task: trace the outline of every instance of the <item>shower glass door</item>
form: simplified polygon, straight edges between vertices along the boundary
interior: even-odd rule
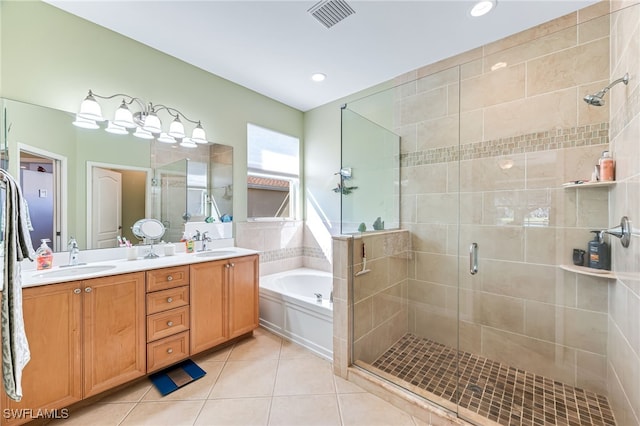
[[[621,325],[626,299],[620,294],[631,294],[619,276],[584,272],[573,264],[572,250],[586,250],[592,232],[617,225],[620,215],[611,218],[609,211],[619,211],[626,202],[625,185],[565,185],[571,181],[588,181],[603,150],[626,150],[626,122],[629,116],[623,101],[633,91],[620,83],[607,94],[611,109],[619,118],[609,118],[610,109],[586,104],[581,98],[600,89],[627,72],[631,47],[609,51],[614,28],[619,46],[637,45],[638,4],[608,15],[608,8],[590,8],[577,26],[564,19],[486,47],[469,61],[448,68],[433,66],[399,79],[396,86],[349,104],[351,111],[401,136],[399,208],[401,231],[396,235],[360,233],[353,241],[353,297],[352,358],[355,364],[472,422],[483,425],[489,419],[501,424],[613,424],[610,398],[625,408],[623,393],[633,394],[635,371],[625,374],[635,358],[628,329]],[[364,149],[360,139],[343,133],[343,144],[353,143],[351,153]],[[623,257],[614,238],[611,253]],[[620,144],[610,144],[609,137],[619,135]],[[351,228],[363,219],[351,218]]]

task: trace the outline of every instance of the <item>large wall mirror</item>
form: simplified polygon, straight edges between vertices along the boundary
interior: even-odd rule
[[[117,247],[117,237],[121,236],[135,243],[139,241],[130,229],[138,219],[147,218],[159,219],[166,227],[165,241],[179,241],[186,221],[220,221],[222,216],[233,217],[233,147],[220,144],[199,145],[195,148],[186,148],[178,145],[140,139],[130,134],[118,135],[107,133],[103,129],[89,130],[73,126],[74,114],[49,108],[1,98],[2,124],[3,167],[18,179],[28,204],[33,227],[32,240],[36,248],[42,238],[51,239],[54,251],[65,251],[70,237],[76,238],[81,249]]]

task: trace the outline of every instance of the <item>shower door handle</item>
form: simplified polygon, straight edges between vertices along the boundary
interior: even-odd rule
[[[474,242],[470,244],[469,251],[469,271],[471,275],[473,275],[477,274],[478,270],[478,244]]]

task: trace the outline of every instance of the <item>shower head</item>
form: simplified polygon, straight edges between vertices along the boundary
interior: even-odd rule
[[[600,91],[595,94],[586,95],[583,99],[587,104],[595,106],[603,106],[605,103],[603,99],[605,95],[612,87],[621,82],[627,85],[629,81],[629,75],[627,72],[623,77],[616,80]]]

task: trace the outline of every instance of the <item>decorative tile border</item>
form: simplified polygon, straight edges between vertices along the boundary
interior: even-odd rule
[[[574,147],[605,144],[609,143],[609,123],[603,123],[574,127],[563,129],[557,129],[492,140],[473,143],[457,146],[441,147],[408,153],[400,154],[400,167],[408,167],[439,163],[453,162],[461,160],[468,160],[531,152],[570,148]]]
[[[260,263],[272,262],[299,257],[308,257],[321,259],[325,259],[326,257],[324,253],[321,249],[313,247],[297,247],[293,248],[287,248],[262,252],[260,254]]]

